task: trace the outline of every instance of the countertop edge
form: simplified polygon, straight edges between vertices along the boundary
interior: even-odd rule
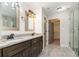
[[[37,34],[39,35],[31,36],[28,38],[22,39],[12,40],[0,43],[0,49],[5,48],[9,46],[13,45],[26,41],[39,37],[44,36],[41,34]]]

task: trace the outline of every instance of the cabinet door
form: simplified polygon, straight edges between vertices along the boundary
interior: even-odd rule
[[[21,51],[12,56],[13,57],[31,57],[32,56],[31,49],[29,46],[28,48]]]
[[[28,48],[23,51],[23,57],[31,57],[32,55],[32,51],[31,47]]]
[[[39,53],[41,53],[43,48],[43,41],[40,41],[39,44]]]
[[[39,43],[37,42],[36,44],[32,45],[32,57],[34,57],[38,56],[39,50]]]
[[[2,50],[0,48],[0,58],[2,55]]]
[[[32,46],[32,57],[36,57],[42,52],[43,46],[43,41],[42,37],[38,37],[37,39],[38,41],[34,44]]]

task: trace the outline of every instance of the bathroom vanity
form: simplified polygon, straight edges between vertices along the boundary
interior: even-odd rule
[[[3,57],[35,57],[39,55],[42,51],[43,47],[43,37],[41,35],[37,35],[35,36],[31,36],[27,37],[27,35],[25,38],[25,35],[23,40],[23,38],[21,39],[22,38],[17,38],[6,42],[6,41],[0,43],[0,56]]]
[[[10,34],[12,34],[5,39],[3,38],[0,39],[0,57],[35,57],[39,55],[42,51],[43,47],[43,36],[42,34],[38,34],[32,35],[34,34],[30,35],[24,35],[24,36],[19,34],[23,33],[32,32],[32,33],[36,31],[34,30],[35,28],[35,21],[36,15],[33,11],[29,9],[28,12],[26,9],[24,14],[26,15],[21,15],[21,11],[20,9],[21,5],[20,7],[19,3],[14,3],[8,2],[8,3],[6,2],[7,5],[4,4],[6,3],[0,3],[0,10],[1,8],[0,12],[1,10],[0,14],[1,16],[0,20],[1,18],[0,23],[1,21],[0,26],[0,30],[2,34],[1,35],[2,38],[2,35],[5,36]],[[21,36],[17,37],[12,37],[15,35],[10,33],[14,33],[17,34],[17,33]],[[20,26],[24,26],[26,28],[24,28]],[[23,30],[20,30],[20,28],[23,28]],[[25,25],[22,25],[23,24]]]

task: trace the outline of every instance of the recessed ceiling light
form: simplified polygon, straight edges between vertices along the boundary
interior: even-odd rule
[[[62,9],[62,7],[58,7],[57,10]]]
[[[58,7],[57,10],[59,11],[63,11],[67,9],[67,8],[63,6],[64,7]]]

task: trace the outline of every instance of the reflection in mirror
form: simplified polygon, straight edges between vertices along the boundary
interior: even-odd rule
[[[1,2],[0,5],[0,14],[2,22],[2,29],[5,30],[15,30],[19,29],[18,24],[19,26],[19,21],[18,23],[19,19],[19,7],[18,3],[8,2]]]
[[[27,11],[29,12],[25,11],[25,14],[27,17],[25,21],[25,30],[28,31],[34,31],[34,27],[35,17],[35,13],[30,10]]]

